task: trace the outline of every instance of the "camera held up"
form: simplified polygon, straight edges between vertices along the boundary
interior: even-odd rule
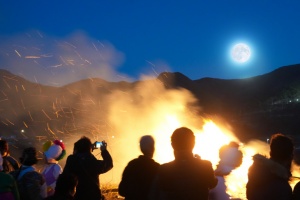
[[[104,141],[99,142],[101,141],[99,141],[97,141],[93,143],[92,146],[93,151],[95,149],[100,149],[98,148],[103,149],[100,147],[106,147],[107,145],[108,144]]]

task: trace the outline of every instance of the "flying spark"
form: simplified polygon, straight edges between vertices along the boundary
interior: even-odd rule
[[[21,57],[21,54],[16,50],[15,49],[16,54],[20,57]]]
[[[49,67],[56,68],[62,66],[62,64],[58,64],[58,65],[51,66]]]
[[[25,56],[26,59],[36,59],[40,58],[40,56]]]

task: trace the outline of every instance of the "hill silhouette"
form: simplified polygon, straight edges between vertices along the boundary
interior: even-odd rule
[[[238,135],[246,140],[253,138],[257,138],[261,139],[268,138],[272,133],[280,132],[292,135],[297,135],[299,130],[297,127],[300,121],[300,65],[284,66],[266,74],[249,78],[226,80],[210,78],[204,78],[192,81],[180,73],[166,73],[162,74],[158,77],[166,84],[166,87],[182,87],[191,91],[197,98],[205,113],[212,115],[220,115],[228,120],[235,128]]]
[[[65,138],[80,134],[91,134],[95,132],[108,132],[111,128],[108,122],[108,103],[115,100],[108,96],[114,92],[118,92],[123,94],[132,93],[139,87],[141,82],[159,81],[166,90],[170,90],[183,88],[189,91],[195,96],[202,115],[211,116],[220,116],[230,123],[238,137],[245,141],[255,138],[260,139],[265,139],[274,133],[279,132],[296,136],[299,130],[300,112],[300,65],[283,66],[267,74],[248,78],[227,80],[211,78],[204,78],[193,80],[178,72],[173,73],[169,72],[162,73],[154,80],[149,80],[133,82],[109,82],[102,79],[92,78],[76,82],[60,87],[52,87],[30,82],[5,70],[0,70],[0,121],[1,132],[0,136],[27,140],[31,140],[60,137]],[[137,105],[145,97],[136,94],[130,101]]]

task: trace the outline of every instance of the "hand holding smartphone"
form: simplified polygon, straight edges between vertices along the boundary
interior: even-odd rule
[[[101,151],[106,150],[107,143],[104,141],[101,142],[97,141],[93,144],[93,151],[95,149],[99,149],[99,147]]]
[[[97,148],[101,148],[99,147],[103,146],[103,143],[101,142],[96,141],[95,143],[95,147]]]

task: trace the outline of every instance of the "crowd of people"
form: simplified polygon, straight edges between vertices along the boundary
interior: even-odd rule
[[[231,172],[242,164],[243,154],[239,148],[239,144],[233,141],[219,148],[219,155],[220,161],[214,170],[211,162],[193,154],[193,149],[195,145],[195,136],[192,130],[186,127],[182,127],[175,130],[171,136],[171,144],[173,148],[175,160],[161,165],[153,159],[155,148],[155,140],[150,134],[140,137],[140,149],[143,154],[129,162],[123,172],[118,188],[118,194],[128,200],[222,200],[228,200],[233,198],[226,192],[227,187],[226,178]],[[35,167],[38,161],[37,148],[29,147],[24,149],[19,161],[10,156],[8,142],[0,139],[0,200],[104,200],[105,196],[101,193],[99,175],[107,172],[113,168],[113,160],[107,149],[107,144],[104,140],[99,147],[88,138],[84,136],[74,143],[73,153],[68,156],[64,168],[60,166],[59,161],[66,156],[64,143],[58,140],[48,141],[43,145],[44,166],[39,172]],[[270,157],[258,154],[253,156],[253,163],[248,172],[248,181],[246,187],[247,200],[295,200],[300,199],[300,182],[292,189],[288,181],[292,178],[291,167],[293,159],[294,147],[292,139],[279,133],[273,135],[270,141]],[[96,158],[91,152],[98,148],[100,149],[102,160]]]
[[[19,161],[10,156],[9,152],[8,143],[4,140],[0,140],[0,200],[77,200],[99,200],[104,199],[100,189],[99,175],[105,173],[113,168],[113,161],[111,156],[107,150],[107,144],[104,140],[100,149],[103,160],[99,160],[91,153],[96,147],[88,137],[81,137],[74,145],[73,153],[67,157],[66,163],[63,169],[58,162],[66,155],[64,143],[58,140],[48,141],[43,145],[44,165],[42,171],[37,171],[35,166],[38,161],[37,149],[34,147],[28,147],[23,150]]]

